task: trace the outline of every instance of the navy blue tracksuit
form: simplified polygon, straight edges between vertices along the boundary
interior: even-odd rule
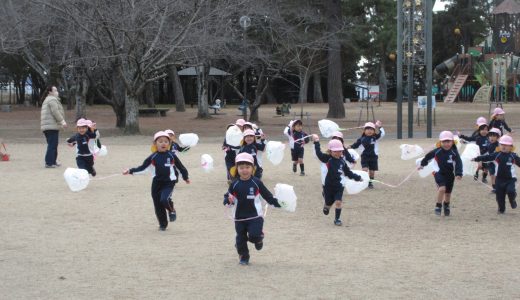
[[[378,155],[376,147],[376,142],[381,136],[381,131],[371,136],[367,136],[363,134],[355,143],[350,146],[350,148],[355,149],[363,145],[364,149],[361,155],[361,164],[362,168],[367,168],[371,171],[378,171]]]
[[[489,129],[496,128],[498,128],[501,132],[503,136],[506,129],[509,133],[510,132],[513,130],[507,125],[507,123],[503,120],[492,119],[489,124]]]
[[[499,145],[498,141],[497,141],[493,143],[489,142],[486,152],[483,154],[492,154],[496,152],[499,146]],[[491,163],[485,163],[487,164],[487,168],[489,172],[493,177],[495,173],[495,164]]]
[[[520,159],[516,153],[494,152],[496,153],[476,157],[474,161],[490,161],[494,164],[496,169],[494,174],[496,177],[495,185],[496,193],[496,199],[499,212],[504,213],[505,211],[505,198],[507,194],[512,205],[516,198],[516,190],[515,186],[517,180],[515,170],[515,164],[520,167]]]
[[[83,169],[88,171],[88,173],[95,177],[96,173],[93,167],[94,163],[94,158],[92,153],[88,146],[89,140],[96,138],[96,131],[91,132],[89,128],[84,135],[77,133],[65,141],[70,144],[75,144],[77,153],[76,162],[79,169]]]
[[[289,134],[292,138],[294,142],[292,147],[291,150],[291,157],[293,162],[298,160],[299,159],[303,159],[304,155],[304,145],[310,141],[309,137],[305,138],[308,134],[302,131],[294,131],[291,129],[289,129]],[[303,140],[298,140],[301,139]]]
[[[230,146],[232,145],[227,144],[225,138],[221,149],[225,151],[225,161],[227,173],[227,179],[230,180],[234,177],[230,174],[231,167],[232,168],[235,164],[235,160],[237,152],[240,148],[241,147]]]
[[[435,181],[439,187],[445,186],[446,190],[445,193],[451,193],[453,189],[455,176],[463,176],[463,168],[461,159],[455,145],[451,149],[445,150],[441,147],[434,149],[425,155],[425,156],[421,162],[421,166],[426,166],[431,159],[435,159],[439,167],[439,171],[434,174]]]
[[[234,212],[236,236],[236,249],[241,258],[249,259],[249,250],[247,244],[248,241],[256,244],[263,241],[263,210],[261,197],[268,203],[280,208],[278,201],[259,179],[254,176],[247,180],[237,179],[230,185],[228,191],[224,196],[224,205],[230,204],[229,197],[230,193],[234,198]]]
[[[352,172],[348,166],[344,158],[337,159],[328,154],[325,154],[321,152],[320,146],[319,142],[315,142],[315,151],[317,156],[320,161],[326,164],[327,168],[327,173],[325,179],[324,189],[324,193],[325,202],[326,206],[332,206],[336,200],[342,200],[343,190],[344,192],[344,187],[342,182],[343,176],[346,176],[357,181],[361,180],[360,176]]]
[[[157,219],[161,228],[165,228],[168,226],[167,211],[172,211],[173,209],[169,198],[173,191],[175,183],[178,182],[179,170],[184,181],[188,180],[188,172],[176,155],[170,151],[165,152],[155,152],[145,159],[142,165],[138,167],[129,169],[129,174],[135,174],[143,171],[148,168],[151,168],[152,175],[153,177],[151,189],[151,194],[153,201]]]
[[[239,151],[239,153],[248,153],[252,155],[254,159],[255,172],[254,175],[256,178],[261,179],[263,172],[263,170],[258,163],[257,154],[258,151],[264,151],[266,146],[264,142],[266,141],[262,139],[260,143],[254,142],[251,144],[246,144],[242,145]]]

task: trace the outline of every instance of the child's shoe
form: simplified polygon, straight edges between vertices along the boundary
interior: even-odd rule
[[[342,226],[342,221],[339,219],[335,219],[334,224],[334,225],[338,226]]]
[[[93,167],[91,175],[94,177],[95,177],[97,173],[96,172],[94,168]]]
[[[163,227],[161,226],[157,229],[160,231],[165,231],[166,229],[166,227]]]
[[[263,241],[255,243],[255,249],[259,251],[260,250],[263,248]]]
[[[487,175],[485,172],[482,177],[482,182],[484,183],[488,183],[487,176]]]
[[[297,171],[297,165],[295,164],[294,163],[292,169],[295,174]]]
[[[324,207],[323,210],[324,215],[328,215],[329,213],[329,208]]]
[[[176,219],[176,212],[170,212],[169,214],[169,218],[170,222],[174,222]]]
[[[300,176],[305,176],[305,172],[303,171],[301,171],[300,174]]]
[[[496,194],[496,189],[493,188],[491,191],[491,193]]]
[[[374,187],[372,182],[370,181],[368,185],[369,190],[370,189],[373,189]]]
[[[474,180],[477,181],[479,177],[478,171],[477,171],[474,176]]]
[[[241,255],[238,257],[240,258],[239,263],[241,265],[248,265],[249,263],[249,257],[248,257]]]
[[[510,203],[512,209],[516,209],[517,207],[517,203],[515,199],[513,198],[514,199],[509,199]]]
[[[436,215],[440,216],[441,214],[442,209],[442,205],[438,204],[437,206],[436,204],[435,211],[434,209]]]
[[[444,207],[444,215],[446,216],[450,216],[450,208],[449,204],[446,204],[445,202]]]

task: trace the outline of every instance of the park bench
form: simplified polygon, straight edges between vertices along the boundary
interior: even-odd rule
[[[161,117],[165,117],[166,116],[166,112],[170,110],[166,108],[139,108],[139,115],[144,115],[142,116],[149,115],[155,115],[159,114]]]

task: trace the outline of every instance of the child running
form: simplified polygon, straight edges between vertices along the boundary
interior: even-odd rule
[[[248,153],[241,153],[236,156],[236,166],[239,176],[229,187],[228,191],[224,196],[224,205],[233,205],[233,213],[235,221],[236,239],[235,246],[239,256],[239,263],[244,266],[249,264],[250,255],[247,243],[248,241],[254,244],[257,250],[261,250],[263,246],[264,233],[263,232],[264,215],[260,196],[268,203],[276,207],[280,207],[278,201],[259,179],[253,176],[254,170],[254,158]]]
[[[498,140],[501,136],[501,131],[497,128],[493,128],[489,131],[488,136],[489,140],[488,147],[486,154],[490,155],[498,151],[499,149],[499,145]],[[495,184],[495,164],[490,162],[486,163],[483,164],[487,164],[488,171],[490,175],[492,186],[492,193],[496,193]]]
[[[369,122],[365,123],[362,135],[355,143],[347,147],[348,148],[356,149],[362,145],[363,149],[361,156],[361,162],[362,170],[369,173],[369,176],[372,181],[375,177],[375,172],[378,171],[378,145],[377,143],[379,139],[385,136],[385,132],[380,121],[377,121],[376,124]],[[372,189],[374,188],[373,183],[369,182],[368,188]]]
[[[495,166],[495,173],[496,179],[495,183],[496,195],[496,199],[498,206],[498,214],[504,214],[506,209],[505,200],[506,195],[508,196],[511,207],[513,209],[517,208],[516,195],[517,195],[515,186],[517,181],[516,175],[514,167],[515,164],[520,167],[520,157],[514,152],[513,139],[511,136],[506,135],[501,137],[499,141],[500,147],[500,151],[492,154],[478,156],[472,160],[477,161],[492,161]]]
[[[291,150],[291,155],[293,164],[292,169],[295,174],[297,171],[297,166],[299,163],[300,169],[300,176],[305,176],[304,163],[303,164],[304,150],[304,145],[310,142],[308,135],[302,131],[303,125],[302,120],[296,119],[298,120],[291,121],[284,131],[284,134],[288,137]]]
[[[437,143],[437,147],[425,155],[420,164],[419,170],[428,164],[430,160],[435,159],[440,170],[434,173],[435,181],[438,187],[437,200],[435,210],[435,214],[440,216],[444,204],[444,216],[450,216],[450,201],[455,179],[460,180],[463,174],[462,162],[459,154],[454,142],[454,136],[452,132],[448,131],[442,131],[439,136],[439,142]]]
[[[243,132],[243,138],[239,152],[240,153],[249,153],[254,159],[254,163],[255,169],[254,176],[261,179],[263,172],[263,168],[259,165],[257,157],[258,151],[264,151],[266,146],[265,143],[265,137],[262,133],[260,142],[256,142],[255,131],[248,129]]]
[[[168,135],[171,143],[169,151],[178,152],[176,153],[188,151],[191,148],[189,147],[182,147],[178,142],[177,144],[176,136],[174,131],[170,129],[168,129],[163,132],[166,132]]]
[[[323,214],[328,215],[332,205],[335,204],[335,215],[334,224],[337,226],[341,226],[342,222],[340,218],[342,209],[342,200],[344,188],[343,179],[345,176],[356,181],[362,181],[361,177],[350,170],[346,162],[343,158],[344,148],[343,144],[338,140],[331,140],[328,144],[328,154],[321,153],[318,135],[313,135],[314,144],[317,157],[321,162],[326,163],[327,168],[327,172],[323,189],[323,194],[325,203],[323,209]]]
[[[350,153],[346,147],[344,147],[343,153],[343,157],[346,161],[352,165],[352,166],[356,164],[356,160],[354,158]],[[339,140],[344,146],[344,142],[343,135],[341,132],[337,131],[333,133],[331,139],[334,140],[334,139]]]
[[[151,193],[154,205],[156,217],[159,223],[159,231],[165,231],[168,225],[167,211],[169,213],[170,223],[176,219],[176,213],[169,199],[173,191],[175,184],[178,182],[179,170],[184,181],[189,184],[188,172],[174,152],[169,151],[170,147],[170,139],[168,134],[162,130],[154,134],[154,144],[157,150],[144,160],[143,164],[139,167],[127,169],[123,171],[123,175],[132,174],[137,174],[142,173],[145,169],[150,168],[153,177],[151,189]]]
[[[471,136],[467,136],[458,134],[461,139],[470,142],[475,142],[479,147],[480,155],[486,154],[488,150],[489,141],[488,136],[488,129],[487,120],[483,117],[479,117],[476,122],[477,129]],[[479,176],[479,171],[481,168],[483,172],[482,179],[482,183],[487,183],[487,176],[488,172],[487,168],[487,164],[480,163],[474,176],[474,180],[478,180]]]
[[[504,131],[511,133],[515,132],[507,125],[507,124],[505,120],[505,112],[502,108],[496,107],[498,108],[495,108],[493,113],[491,117],[491,120],[489,124],[489,128],[497,128],[501,131],[501,135],[504,135]]]
[[[76,146],[76,154],[77,152],[76,162],[79,169],[83,169],[89,171],[87,172],[93,176],[96,176],[96,172],[94,168],[94,157],[92,152],[89,146],[89,141],[96,138],[96,133],[97,129],[88,126],[93,124],[82,118],[77,121],[77,133],[65,141],[71,146]]]
[[[235,163],[236,154],[240,148],[239,146],[232,146],[227,143],[226,139],[224,139],[222,146],[222,150],[223,150],[225,154],[225,158],[226,172],[228,184],[229,184],[233,181],[233,177],[230,171],[234,167]],[[226,129],[226,130],[230,128],[232,126],[236,126],[242,131],[243,131],[243,127],[245,123],[245,119],[237,119],[235,123],[236,124],[229,124]]]

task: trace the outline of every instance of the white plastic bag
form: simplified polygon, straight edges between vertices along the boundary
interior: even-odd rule
[[[424,178],[430,175],[434,172],[438,172],[439,170],[439,168],[437,163],[435,159],[432,159],[428,164],[428,165],[417,171],[419,172],[420,177]],[[421,162],[424,157],[423,157],[416,159],[416,166],[419,167],[420,167]]]
[[[368,187],[370,179],[368,174],[369,173],[364,171],[358,170],[352,170],[352,172],[360,176],[364,180],[360,182],[344,177],[344,185],[346,190],[348,194],[357,194],[359,193]]]
[[[467,175],[474,176],[478,167],[478,163],[470,160],[480,155],[480,150],[478,145],[474,144],[466,144],[465,148],[462,154],[461,153],[461,158],[463,166],[463,175]]]
[[[80,191],[84,189],[88,186],[90,178],[88,173],[87,171],[83,169],[71,168],[67,168],[64,173],[64,177],[67,184],[70,190],[74,192]]]
[[[213,165],[214,161],[212,157],[208,154],[205,154],[201,155],[201,166],[203,170],[207,173],[209,173],[212,169],[213,171]]]
[[[322,136],[326,138],[330,138],[334,132],[338,131],[340,130],[339,125],[334,122],[329,120],[324,119],[319,121],[318,122],[319,129],[320,131]]]
[[[294,191],[293,186],[285,184],[279,183],[277,183],[274,189],[275,193],[275,196],[281,206],[281,208],[287,211],[291,212],[295,212],[297,204],[297,197]]]
[[[104,145],[102,145],[101,148],[98,148],[96,147],[97,152],[94,154],[101,157],[102,156],[106,156],[108,154],[107,147]]]
[[[454,135],[453,138],[453,140],[456,146],[458,151],[460,152],[462,147],[462,143],[459,136],[458,135]]]
[[[193,133],[187,133],[183,134],[180,134],[179,136],[179,140],[180,144],[184,147],[192,147],[196,146],[199,140],[199,138],[197,134]]]
[[[348,149],[348,152],[354,160],[355,162],[359,162],[358,161],[360,157],[359,153],[356,150],[352,149]],[[353,164],[347,161],[347,166],[348,164],[349,168],[352,168],[353,166]]]
[[[414,145],[402,144],[400,145],[401,153],[401,159],[404,160],[409,160],[415,158],[424,154],[424,152],[423,148],[418,145]]]
[[[239,146],[243,138],[243,134],[239,127],[235,125],[233,125],[228,128],[226,132],[226,144],[236,147]]]
[[[281,142],[275,141],[269,141],[266,145],[265,151],[268,159],[273,165],[277,165],[281,163],[283,159],[284,155],[285,146],[286,145]]]

